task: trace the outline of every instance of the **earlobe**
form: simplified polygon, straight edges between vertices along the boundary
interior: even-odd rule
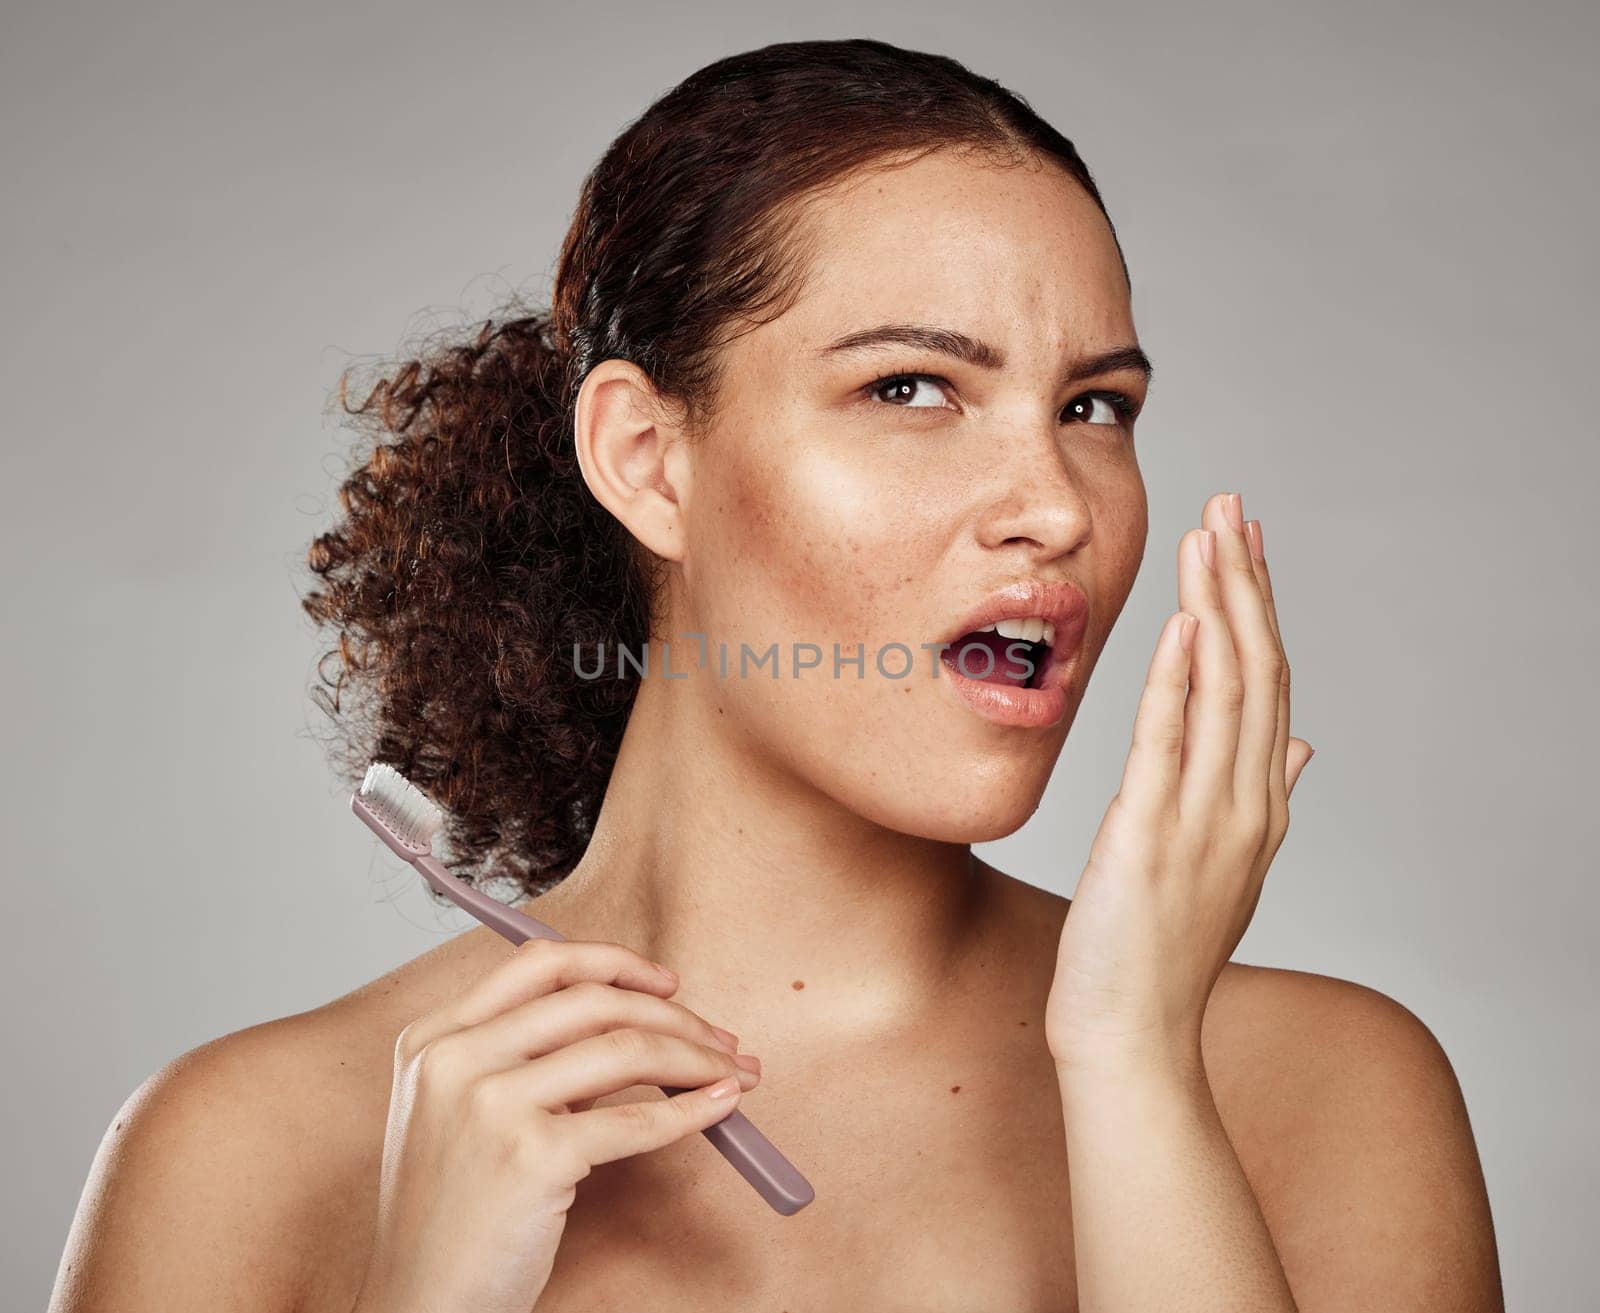
[[[576,452],[582,474],[591,492],[645,547],[666,561],[682,558],[684,491],[678,483],[687,476],[687,463],[668,457],[681,435],[666,419],[658,397],[646,374],[630,362],[610,358],[594,367],[586,377],[578,395],[575,416]]]

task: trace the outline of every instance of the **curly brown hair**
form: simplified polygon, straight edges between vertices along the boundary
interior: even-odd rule
[[[350,369],[339,380],[338,405],[370,442],[338,489],[344,517],[313,541],[306,559],[321,584],[301,600],[312,620],[337,631],[337,644],[322,655],[312,696],[336,727],[335,767],[353,787],[374,759],[391,763],[446,809],[446,859],[465,880],[509,880],[529,895],[554,887],[583,856],[637,688],[632,678],[581,678],[569,653],[634,649],[650,637],[660,566],[590,494],[577,466],[572,422],[578,390],[592,366],[611,357],[636,363],[691,434],[703,432],[717,410],[719,350],[735,335],[781,314],[798,294],[809,254],[797,223],[804,200],[866,167],[890,168],[941,148],[964,148],[1017,164],[1032,155],[1055,160],[1105,209],[1078,151],[1017,95],[950,58],[865,39],[779,43],[711,62],[662,96],[618,136],[586,179],[560,254],[548,312],[515,303],[469,336],[379,367],[382,377],[352,403]]]

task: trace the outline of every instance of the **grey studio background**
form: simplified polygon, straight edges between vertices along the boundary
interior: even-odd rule
[[[3,324],[6,943],[0,1241],[8,1308],[42,1308],[93,1153],[122,1101],[157,1067],[208,1038],[327,1001],[472,924],[435,908],[354,817],[324,762],[307,690],[322,642],[297,606],[305,546],[328,523],[349,437],[325,412],[342,366],[399,349],[414,333],[489,315],[514,287],[541,297],[583,175],[615,134],[663,90],[713,58],[777,40],[866,35],[951,54],[1019,91],[1078,144],[1103,189],[1135,276],[1135,317],[1158,377],[1138,438],[1153,526],[1145,563],[1038,815],[984,857],[1067,895],[1118,779],[1154,633],[1175,600],[1174,546],[1211,492],[1237,487],[1263,526],[1296,684],[1294,729],[1319,750],[1296,791],[1293,825],[1238,959],[1352,978],[1398,998],[1434,1030],[1458,1072],[1488,1177],[1510,1308],[1590,1307],[1596,1167],[1594,687],[1595,297],[1596,13],[1577,4],[1018,4],[951,7],[823,1],[801,7],[608,5],[8,4],[0,53],[4,138]]]

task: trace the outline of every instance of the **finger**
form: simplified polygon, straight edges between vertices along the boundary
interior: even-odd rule
[[[1281,650],[1283,647],[1281,632],[1270,577],[1264,558],[1264,542],[1260,519],[1253,519],[1245,522],[1246,537],[1259,586],[1274,637]]]
[[[1184,719],[1192,651],[1184,642],[1185,625],[1193,628],[1197,621],[1181,610],[1168,618],[1157,641],[1136,712],[1130,748],[1122,776],[1119,795],[1131,813],[1147,819],[1170,809],[1176,800],[1185,730]],[[1195,635],[1189,634],[1190,646]]]
[[[592,1166],[660,1148],[721,1121],[737,1108],[743,1091],[737,1082],[718,1081],[665,1098],[654,1098],[575,1113],[562,1127],[574,1140],[577,1151]]]
[[[484,1077],[483,1084],[515,1091],[517,1099],[552,1112],[576,1101],[598,1097],[642,1084],[695,1088],[733,1074],[754,1083],[756,1073],[739,1064],[733,1055],[675,1036],[634,1028],[625,1028],[577,1041],[534,1060]]]
[[[475,1025],[510,1008],[582,980],[592,980],[666,997],[677,990],[678,981],[663,974],[653,962],[621,944],[589,940],[554,940],[536,936],[515,949],[460,996],[412,1025],[416,1039],[425,1041],[459,1028]]]
[[[1230,801],[1243,685],[1222,602],[1220,580],[1201,552],[1204,540],[1221,537],[1214,528],[1203,527],[1189,531],[1179,543],[1179,597],[1181,609],[1199,619],[1190,666],[1183,750],[1178,795],[1178,812],[1202,819]]]
[[[1231,492],[1212,499],[1203,511],[1201,522],[1216,530],[1216,563],[1222,598],[1243,686],[1232,774],[1232,797],[1265,827],[1270,817],[1271,802],[1269,780],[1278,729],[1284,657],[1271,623],[1243,526],[1240,494]]]
[[[1269,769],[1269,784],[1272,807],[1281,819],[1285,816],[1288,795],[1292,788],[1292,780],[1287,776],[1288,748],[1290,736],[1291,672],[1283,642],[1270,573],[1264,555],[1263,535],[1259,519],[1246,523],[1247,540],[1251,550],[1253,567],[1283,660],[1280,683],[1278,716],[1271,765]]]
[[[681,1003],[587,979],[514,1007],[475,1026],[476,1063],[480,1070],[496,1070],[535,1058],[585,1038],[625,1027],[658,1031],[731,1053],[737,1050],[737,1036],[713,1026]]]

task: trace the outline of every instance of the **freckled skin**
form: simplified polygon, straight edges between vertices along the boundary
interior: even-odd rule
[[[1064,720],[1047,732],[985,722],[932,679],[648,680],[640,691],[589,849],[578,869],[525,909],[576,939],[619,943],[680,971],[676,1005],[741,1037],[741,1050],[768,1058],[742,1109],[817,1186],[816,1202],[787,1219],[757,1203],[699,1136],[597,1165],[575,1194],[543,1313],[782,1306],[799,1289],[810,1308],[1077,1309],[1074,1220],[1060,1079],[1042,1040],[1003,1030],[1045,1016],[1065,901],[976,861],[966,845],[1015,830],[1036,807],[1095,663],[1138,572],[1147,530],[1144,490],[1126,426],[1063,421],[1069,402],[1095,387],[1144,398],[1136,375],[1056,385],[1076,357],[1136,343],[1120,263],[1100,212],[1059,169],[1005,170],[937,154],[815,206],[809,285],[791,312],[735,342],[725,412],[704,446],[667,449],[681,503],[620,493],[639,431],[632,415],[601,423],[607,494],[668,558],[668,635],[700,630],[710,641],[910,642],[939,638],[997,585],[1031,576],[1073,580],[1087,594],[1091,619]],[[104,1273],[95,1309],[200,1307],[217,1288],[243,1292],[231,1307],[350,1313],[373,1258],[397,1037],[409,1023],[450,1006],[508,957],[504,939],[479,926],[334,1002],[209,1044],[174,1067],[109,1160],[125,1183],[78,1213],[112,1238],[81,1243]],[[1323,1298],[1316,1307],[1419,1307],[1390,1288],[1406,1275],[1432,1308],[1465,1308],[1417,1258],[1448,1231],[1476,1228],[1478,1252],[1440,1266],[1485,1290],[1494,1273],[1493,1231],[1460,1097],[1431,1035],[1398,1005],[1378,1015],[1343,981],[1230,964],[1208,1006],[1205,1065],[1216,1107],[1287,1260],[1324,1294],[1349,1278],[1333,1261],[1355,1253],[1371,1298]],[[819,362],[814,349],[844,333],[897,320],[953,329],[997,345],[1009,362],[999,374],[904,350]],[[1456,1128],[1455,1152],[1380,1164],[1374,1151],[1429,1129],[1397,1118],[1431,1079],[1430,1113]],[[910,409],[859,395],[878,377],[927,373],[951,380],[948,404]],[[1362,1190],[1390,1196],[1406,1184],[1423,1223],[1370,1212]],[[972,1074],[961,1110],[935,1094],[952,1069]],[[185,1280],[192,1299],[127,1279],[147,1269]],[[1329,1072],[1370,1107],[1355,1121],[1327,1090]],[[1404,1023],[1410,1046],[1387,1074],[1376,1066]],[[1197,1260],[1207,1257],[1193,1236],[1161,1236]],[[596,1110],[638,1101],[624,1088],[594,1100]],[[1365,1226],[1329,1237],[1341,1217]]]
[[[688,1216],[718,1258],[780,1290],[802,1282],[827,1307],[878,1307],[880,1280],[900,1305],[1036,1307],[1038,1290],[1070,1293],[1065,1158],[1037,1151],[1061,1127],[1060,1090],[1042,1041],[1004,1028],[1004,1018],[1043,1016],[1064,901],[979,863],[969,845],[1015,831],[1035,811],[1100,651],[1137,575],[1146,540],[1146,503],[1129,423],[1088,423],[1071,403],[1103,390],[1143,403],[1143,378],[1129,370],[1063,382],[1082,358],[1137,344],[1121,262],[1107,222],[1075,181],[1053,164],[1008,168],[947,153],[810,198],[802,211],[803,285],[786,312],[725,347],[720,404],[709,432],[689,443],[608,384],[632,370],[602,361],[577,427],[591,488],[665,564],[659,637],[703,633],[710,652],[725,644],[733,677],[722,678],[716,661],[683,681],[645,680],[634,705],[589,848],[577,870],[526,909],[572,937],[620,942],[681,972],[677,1004],[732,1031],[767,1064],[747,1114],[817,1184],[818,1203],[781,1224],[791,1248],[694,1139],[602,1166],[587,1178],[562,1246],[563,1283],[540,1298],[554,1310],[595,1307],[597,1274],[612,1284],[615,1307],[705,1307],[706,1248],[683,1245],[677,1224],[640,1250],[635,1237],[653,1219]],[[1088,598],[1089,624],[1062,720],[1047,730],[1000,726],[975,715],[920,645],[955,638],[969,613],[1002,586],[1030,579],[1073,581]],[[824,357],[819,348],[846,334],[896,322],[953,330],[984,341],[1006,356],[999,371],[904,347]],[[885,1253],[918,1236],[919,1254],[890,1271],[836,1261],[840,1252]],[[741,643],[760,653],[777,644],[787,668],[737,677]],[[897,642],[910,650],[910,677],[880,675],[871,657]],[[921,374],[913,407],[884,400],[878,379]],[[818,645],[827,663],[796,678],[786,664],[796,642]],[[832,644],[865,647],[867,670],[831,672]],[[1013,1255],[1003,1287],[963,1249]],[[908,1268],[925,1284],[915,1299],[903,1287]],[[1024,1169],[967,1174],[991,1160]],[[952,1172],[971,1188],[950,1199]]]
[[[1057,166],[1005,168],[939,152],[894,173],[892,187],[870,178],[810,203],[803,230],[817,256],[795,306],[736,341],[726,351],[725,408],[712,432],[690,448],[684,555],[668,584],[668,632],[695,630],[760,651],[778,642],[783,674],[721,681],[715,695],[729,722],[774,761],[867,819],[907,834],[968,844],[1012,833],[1035,811],[1101,650],[1135,580],[1145,547],[1148,506],[1129,426],[1075,419],[1069,403],[1089,389],[1116,389],[1141,402],[1142,381],[1126,371],[1063,387],[1058,381],[1078,357],[1137,342],[1126,283],[1111,231],[1093,201]],[[1090,621],[1062,720],[1049,730],[1020,730],[985,722],[953,696],[920,643],[939,641],[995,587],[1031,577],[1075,582],[1089,598]],[[1008,359],[998,373],[928,352],[893,347],[851,357],[819,358],[818,348],[845,333],[894,321],[953,328],[998,346]],[[875,378],[895,372],[929,373],[949,383],[919,382],[913,407],[864,395]],[[912,675],[896,680],[878,674],[874,653],[896,641],[912,649]],[[823,665],[793,678],[790,653],[797,640],[822,647]],[[848,655],[864,644],[865,677],[847,665],[832,679],[834,642]],[[906,224],[905,207],[926,205],[939,224]],[[885,653],[886,669],[903,667],[903,653]]]

